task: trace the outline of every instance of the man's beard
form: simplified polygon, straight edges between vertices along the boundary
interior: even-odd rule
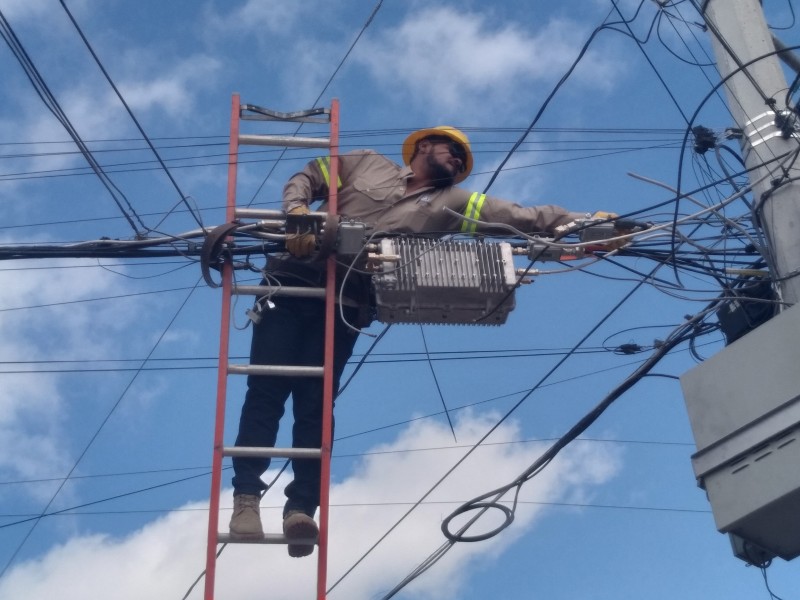
[[[434,156],[429,154],[427,157],[427,165],[434,187],[438,188],[449,187],[454,184],[454,175],[448,166],[438,162]]]

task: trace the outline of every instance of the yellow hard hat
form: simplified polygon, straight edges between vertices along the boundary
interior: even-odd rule
[[[402,154],[403,160],[406,165],[410,164],[411,158],[413,156],[416,144],[421,139],[431,136],[443,136],[449,138],[459,144],[464,148],[466,155],[466,163],[463,171],[455,175],[454,179],[454,183],[459,183],[465,179],[470,173],[473,167],[473,157],[469,140],[467,136],[460,130],[450,126],[444,125],[418,130],[410,134],[403,143],[402,150]]]

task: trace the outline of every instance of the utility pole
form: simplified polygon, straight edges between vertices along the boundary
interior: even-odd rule
[[[795,132],[796,114],[786,107],[787,84],[772,36],[767,26],[759,0],[702,0],[700,9],[708,27],[720,74],[726,80],[725,87],[730,112],[743,133],[741,144],[753,191],[754,204],[766,238],[773,276],[779,281],[777,290],[784,305],[792,305],[800,301],[800,180],[794,181],[800,174],[800,140]]]
[[[728,99],[729,109],[742,133],[741,146],[752,187],[754,208],[767,242],[771,274],[777,281],[777,291],[782,301],[782,311],[680,377],[697,449],[691,460],[698,483],[706,492],[718,530],[729,535],[734,555],[749,563],[765,567],[775,555],[789,561],[800,556],[800,476],[800,444],[792,442],[800,441],[800,371],[796,368],[800,358],[800,276],[800,188],[795,180],[800,176],[800,139],[795,129],[795,113],[787,108],[787,86],[773,39],[767,27],[759,0],[692,0],[705,18]]]

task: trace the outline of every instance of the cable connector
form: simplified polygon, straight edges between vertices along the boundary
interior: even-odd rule
[[[775,116],[775,125],[779,128],[783,139],[787,139],[793,136],[798,131],[798,117],[792,110],[781,110]]]
[[[563,253],[562,248],[538,241],[528,241],[527,256],[530,261],[540,261],[544,262],[549,261],[560,261]]]
[[[599,221],[592,224],[587,224],[579,233],[579,238],[581,243],[588,244],[594,242],[606,240],[614,237],[618,235],[617,230],[617,223],[606,221]]]
[[[534,239],[529,241],[526,248],[517,248],[512,251],[517,255],[525,255],[531,261],[549,262],[547,261],[558,262],[580,258],[583,254],[583,250],[578,248],[567,248],[554,245],[551,240],[546,241],[544,240]]]
[[[265,303],[267,308],[271,310],[276,307],[275,303],[270,298],[265,296],[257,300],[252,308],[246,309],[246,317],[256,325],[258,325],[261,321]]]

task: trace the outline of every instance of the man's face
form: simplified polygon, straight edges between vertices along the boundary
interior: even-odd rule
[[[432,177],[435,181],[436,187],[448,187],[453,185],[455,176],[464,170],[466,161],[466,156],[462,147],[447,138],[430,137],[425,140],[428,144],[426,156],[426,164]]]

